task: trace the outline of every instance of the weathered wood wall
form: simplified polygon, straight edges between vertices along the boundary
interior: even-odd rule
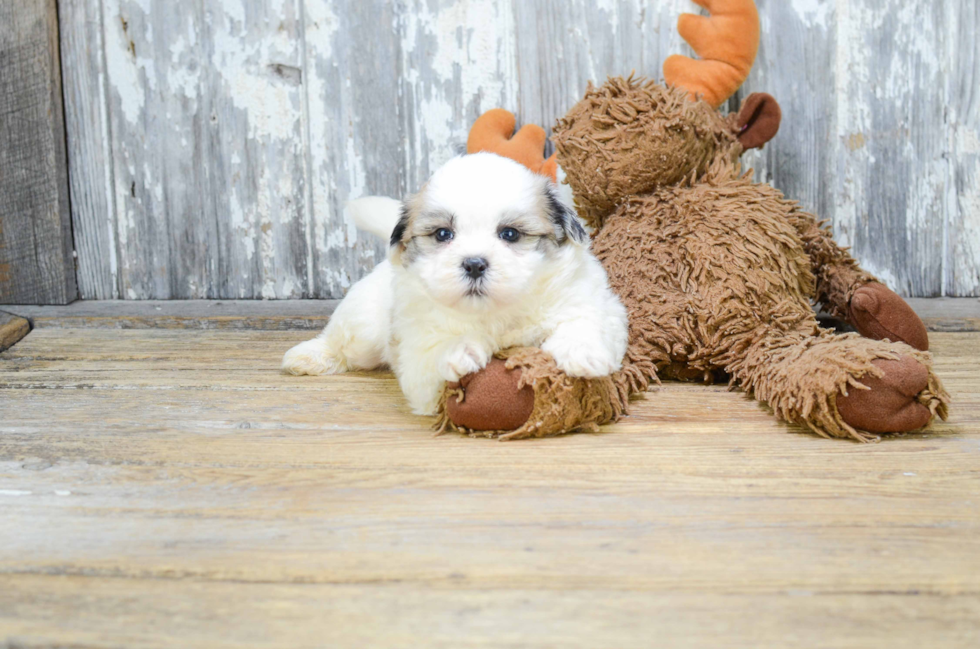
[[[698,9],[688,0],[60,0],[74,219],[81,293],[85,298],[286,298],[339,296],[381,257],[384,247],[359,235],[342,214],[343,201],[367,193],[399,195],[415,190],[433,169],[462,148],[469,125],[485,109],[501,105],[518,113],[520,120],[548,126],[580,97],[588,80],[635,71],[657,77],[666,54],[688,51],[673,27],[679,13]],[[759,174],[833,223],[839,237],[872,270],[905,295],[980,295],[980,4],[975,0],[758,0],[764,33],[758,63],[741,94],[762,89],[775,95],[785,108],[782,132],[766,150],[748,158]]]
[[[68,192],[65,129],[62,107],[57,11],[55,0],[0,0],[0,303],[66,304],[77,298]]]

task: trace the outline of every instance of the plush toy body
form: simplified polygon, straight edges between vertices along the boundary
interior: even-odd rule
[[[690,100],[691,89],[616,78],[590,91],[554,128],[557,161],[572,188],[580,214],[594,229],[593,248],[630,315],[630,343],[622,371],[604,379],[582,380],[565,377],[540,350],[511,350],[484,372],[466,378],[447,392],[443,425],[515,438],[560,433],[613,421],[627,410],[629,397],[661,378],[704,381],[729,380],[770,405],[778,417],[805,425],[820,435],[868,441],[880,433],[907,431],[925,426],[935,415],[945,418],[948,398],[931,368],[926,329],[904,301],[861,268],[818,221],[770,186],[753,182],[739,167],[738,158],[747,146],[760,146],[775,134],[779,119],[778,105],[768,95],[750,95],[738,115],[722,116],[707,100]],[[495,113],[473,126],[479,148],[518,158],[498,143],[507,141],[514,125]],[[713,95],[718,104],[741,83],[714,73],[718,61],[711,62],[697,86],[697,97]],[[859,334],[840,334],[819,328],[812,303],[853,324]],[[701,0],[702,4],[730,21],[740,8],[755,10],[752,0]],[[549,169],[535,137],[536,152],[523,147],[521,156],[540,169]],[[522,398],[524,406],[516,422],[511,405]],[[685,67],[685,79],[696,73]]]

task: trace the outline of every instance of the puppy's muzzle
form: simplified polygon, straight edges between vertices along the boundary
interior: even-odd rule
[[[462,261],[462,267],[466,275],[473,280],[479,279],[484,276],[489,266],[489,262],[484,258],[467,258]]]

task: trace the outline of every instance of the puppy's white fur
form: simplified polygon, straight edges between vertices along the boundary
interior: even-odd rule
[[[438,170],[420,193],[404,205],[390,199],[370,198],[350,203],[347,210],[361,228],[391,238],[390,257],[352,288],[318,337],[295,346],[284,355],[282,369],[289,374],[319,374],[372,369],[387,363],[393,369],[414,413],[434,415],[446,381],[454,381],[485,366],[496,351],[513,346],[538,346],[553,356],[559,367],[571,376],[598,377],[619,370],[627,345],[627,317],[624,307],[610,289],[604,269],[588,250],[588,239],[576,217],[556,197],[556,186],[509,159],[486,153],[457,157]],[[461,264],[473,258],[487,262],[485,274],[473,279]],[[507,228],[521,233],[517,241],[507,241],[513,234]],[[453,237],[440,242],[450,230]]]

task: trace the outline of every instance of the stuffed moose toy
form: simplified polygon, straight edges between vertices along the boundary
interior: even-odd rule
[[[499,108],[484,114],[472,127],[467,152],[491,151],[553,178],[561,172],[572,189],[578,213],[592,230],[592,246],[629,314],[629,347],[620,372],[597,380],[564,376],[547,353],[531,348],[505,349],[486,368],[446,387],[438,427],[514,440],[592,429],[626,415],[630,398],[662,379],[710,381],[727,380],[769,405],[779,418],[804,425],[819,435],[871,441],[879,434],[914,430],[947,413],[948,396],[932,371],[925,326],[907,304],[861,267],[818,220],[767,184],[753,182],[737,163],[743,150],[761,146],[775,135],[780,119],[779,105],[767,94],[750,94],[737,114],[723,115],[716,110],[746,79],[760,42],[758,15],[753,0],[695,0],[710,16],[682,15],[677,29],[702,60],[673,55],[664,62],[665,85],[631,78],[611,78],[585,95],[554,127],[555,157],[543,159],[545,132],[535,125],[524,126],[512,139],[515,117]],[[816,303],[854,327],[858,333],[841,334],[819,327],[812,304]]]

